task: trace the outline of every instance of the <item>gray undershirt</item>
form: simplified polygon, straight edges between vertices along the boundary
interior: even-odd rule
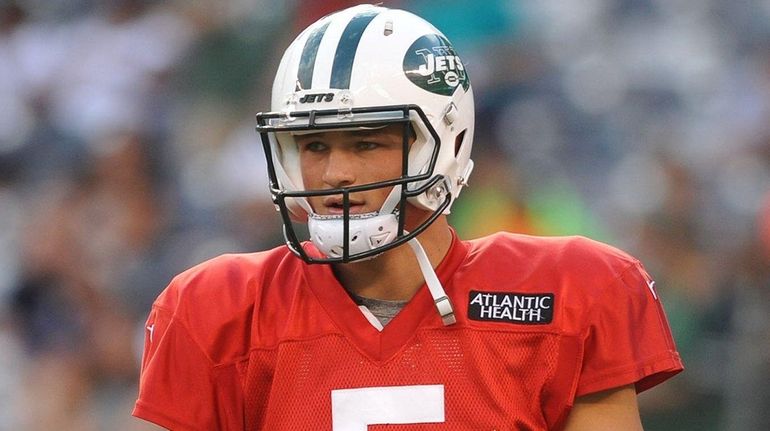
[[[383,327],[387,325],[409,301],[399,301],[375,299],[362,297],[351,293],[351,296],[358,305],[363,305],[379,320]]]

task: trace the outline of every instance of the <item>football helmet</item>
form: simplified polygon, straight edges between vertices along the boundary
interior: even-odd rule
[[[472,171],[473,163],[470,158],[474,125],[473,93],[465,65],[445,36],[428,22],[410,12],[371,5],[359,5],[329,15],[312,24],[295,39],[284,53],[273,84],[271,111],[257,114],[257,126],[267,158],[272,198],[283,219],[285,240],[293,252],[309,263],[347,262],[370,258],[413,239],[441,214],[447,214]],[[308,190],[304,188],[295,136],[305,133],[379,128],[394,123],[403,125],[403,158],[400,177],[378,182],[321,190]],[[378,188],[391,188],[390,193],[379,211],[365,214],[350,214],[350,194]],[[333,216],[316,214],[308,201],[309,196],[341,196],[343,214]],[[410,204],[431,214],[417,226],[405,228],[404,220]],[[322,255],[307,252],[302,246],[298,226],[305,223],[311,240]]]

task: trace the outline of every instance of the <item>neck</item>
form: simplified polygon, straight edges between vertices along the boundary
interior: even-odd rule
[[[356,295],[367,298],[389,300],[409,300],[425,282],[416,258],[408,244],[404,244],[373,259],[345,264],[337,264],[333,266],[334,272],[340,282],[347,290]],[[425,250],[434,269],[446,255],[451,245],[452,235],[445,216],[441,216],[416,238]]]

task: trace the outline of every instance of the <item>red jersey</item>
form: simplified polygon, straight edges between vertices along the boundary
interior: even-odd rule
[[[582,238],[539,238],[506,233],[472,241],[455,240],[436,272],[454,307],[457,323],[444,327],[427,288],[422,288],[381,332],[369,322],[326,265],[307,265],[283,247],[260,253],[221,256],[178,275],[156,301],[148,320],[139,396],[134,415],[174,430],[407,430],[539,430],[559,428],[577,396],[635,383],[638,391],[650,388],[683,369],[652,281],[637,260],[611,247]]]

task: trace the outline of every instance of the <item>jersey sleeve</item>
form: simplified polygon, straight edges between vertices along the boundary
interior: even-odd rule
[[[635,383],[637,393],[649,389],[681,371],[683,366],[672,337],[662,305],[654,288],[654,283],[640,264],[635,263],[614,280],[600,296],[590,311],[585,341],[582,368],[576,394],[578,396]]]
[[[239,384],[234,371],[228,367],[221,368],[213,366],[212,362],[179,319],[174,316],[173,311],[161,307],[155,304],[146,323],[145,340],[138,399],[133,412],[135,416],[172,430],[189,431],[243,429],[243,424],[237,420],[243,415],[236,412],[220,412],[217,406],[239,406],[239,400],[235,399],[240,391],[234,390]]]

